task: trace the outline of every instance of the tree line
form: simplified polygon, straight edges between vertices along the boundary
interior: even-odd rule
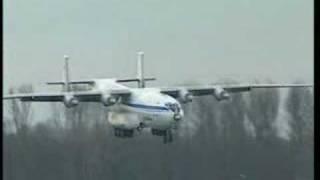
[[[60,103],[50,103],[50,113],[40,122],[35,125],[30,125],[34,118],[31,103],[12,100],[5,103],[8,116],[4,117],[3,124],[3,179],[8,180],[57,180],[103,180],[141,180],[145,179],[164,180],[182,179],[187,180],[201,179],[206,180],[216,179],[225,180],[243,179],[256,180],[313,180],[314,147],[313,140],[314,136],[313,123],[313,91],[306,88],[292,88],[287,91],[285,96],[277,89],[267,89],[253,90],[249,93],[233,94],[230,101],[219,102],[210,96],[198,97],[194,99],[192,103],[183,105],[186,113],[185,118],[174,133],[174,142],[170,144],[163,144],[161,138],[154,136],[146,129],[140,133],[136,133],[134,138],[126,139],[114,137],[112,127],[107,121],[108,109],[98,103],[81,103],[76,107],[67,109]],[[29,85],[24,85],[18,88],[10,88],[9,93],[21,92],[33,92],[33,87]],[[286,116],[279,116],[280,112],[285,112]],[[282,125],[278,122],[287,122]]]

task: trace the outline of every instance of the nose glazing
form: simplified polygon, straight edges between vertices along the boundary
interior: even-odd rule
[[[179,113],[175,114],[174,113],[173,119],[177,121],[181,120],[182,118],[181,114]]]
[[[178,114],[180,112],[180,108],[178,104],[174,103],[167,103],[166,105],[170,110],[176,114]]]
[[[173,115],[173,119],[177,121],[181,119],[182,119],[181,109],[179,105],[176,103],[167,103],[166,106],[174,113]]]

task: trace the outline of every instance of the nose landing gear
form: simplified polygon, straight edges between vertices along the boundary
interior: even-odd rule
[[[144,123],[142,122],[140,122],[138,128],[137,126],[137,131],[141,132],[142,130],[142,129],[146,127]]]
[[[178,113],[174,114],[173,120],[174,119],[176,121],[180,121],[182,118],[180,114]]]

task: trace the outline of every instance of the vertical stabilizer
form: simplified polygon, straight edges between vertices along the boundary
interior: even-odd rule
[[[65,78],[64,76],[65,83],[64,81],[64,91],[68,92],[71,91],[70,85],[70,81],[69,68],[69,56],[65,55],[64,58],[65,62],[64,73]]]
[[[137,79],[139,80],[138,82],[138,86],[139,88],[143,88],[145,87],[144,72],[144,52],[138,52],[137,67]]]

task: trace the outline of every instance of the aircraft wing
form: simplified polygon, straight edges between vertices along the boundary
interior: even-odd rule
[[[238,84],[240,85],[215,85],[187,87],[182,87],[164,88],[160,88],[160,92],[174,97],[178,97],[181,90],[184,90],[189,92],[194,96],[211,95],[215,93],[217,91],[224,91],[228,93],[233,93],[249,91],[252,89],[259,88],[283,88],[304,87],[313,87],[313,85],[309,84],[250,84],[244,85]]]
[[[69,92],[49,93],[34,93],[18,94],[8,95],[3,97],[3,99],[19,99],[22,101],[46,102],[60,102],[64,100],[65,95],[72,95],[76,98],[81,102],[99,102],[103,93],[101,92],[95,91],[97,92],[89,91],[83,91],[81,92]],[[125,97],[130,96],[131,92],[129,90],[123,89],[125,90],[120,89],[118,90],[110,90],[107,92],[111,95],[120,96]]]
[[[313,87],[313,85],[311,84],[253,84],[249,85],[226,85],[222,86],[222,88],[229,92],[235,92],[250,91],[252,89],[258,89],[265,88],[263,89],[270,88],[292,88]]]

